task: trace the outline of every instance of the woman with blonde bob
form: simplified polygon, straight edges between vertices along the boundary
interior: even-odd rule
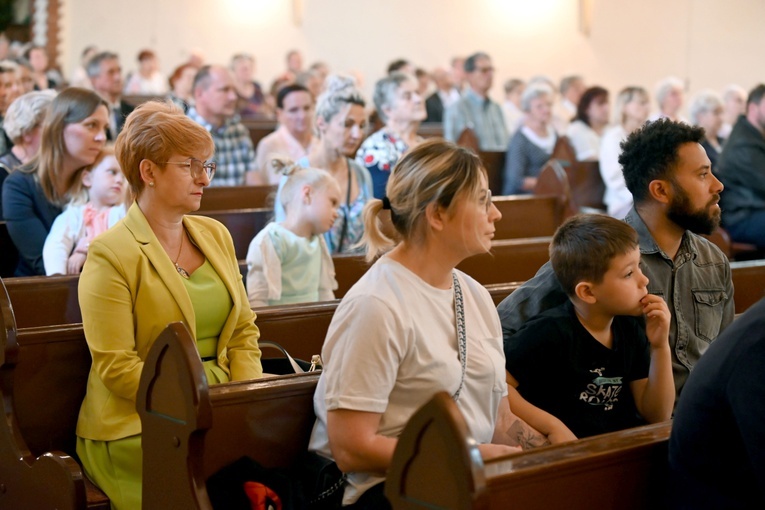
[[[199,208],[204,187],[208,187],[215,171],[215,163],[206,160],[215,152],[211,135],[171,103],[147,102],[131,113],[116,141],[115,154],[136,199],[124,219],[91,243],[78,287],[84,332],[92,357],[92,366],[77,425],[77,452],[88,476],[106,493],[115,509],[139,509],[141,505],[141,424],[136,409],[136,395],[144,361],[154,341],[169,322],[183,321],[194,336],[209,384],[258,378],[262,375],[258,344],[259,333],[243,286],[231,236],[225,227],[213,219],[187,214]]]
[[[308,449],[335,462],[347,482],[336,503],[364,508],[385,508],[387,504],[382,492],[385,471],[389,468],[399,434],[413,413],[438,391],[447,391],[456,400],[485,458],[513,453],[521,443],[509,434],[516,419],[510,412],[505,375],[502,333],[498,315],[488,292],[472,278],[454,268],[465,258],[490,251],[495,225],[502,216],[492,202],[485,170],[473,152],[445,141],[432,139],[414,148],[398,162],[387,184],[385,197],[369,201],[364,210],[366,251],[370,260],[382,254],[364,276],[348,291],[334,314],[322,352],[324,369],[313,400],[317,419]],[[390,210],[396,240],[384,234],[378,217],[383,209]]]

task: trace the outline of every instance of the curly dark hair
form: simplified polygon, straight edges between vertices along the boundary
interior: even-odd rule
[[[674,167],[678,161],[678,152],[680,147],[687,143],[700,143],[704,136],[704,129],[664,118],[646,124],[632,133],[620,144],[621,152],[618,162],[621,166],[627,187],[632,194],[635,203],[643,202],[649,196],[649,182],[658,179],[672,177],[667,175]]]

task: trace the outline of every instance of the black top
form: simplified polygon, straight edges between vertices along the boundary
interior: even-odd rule
[[[753,306],[720,335],[697,364],[689,377],[676,409],[669,444],[669,458],[672,477],[669,484],[675,503],[672,508],[718,508],[722,509],[765,508],[765,403],[765,298]]]
[[[61,207],[48,202],[34,174],[19,171],[15,171],[5,179],[2,189],[2,208],[9,234],[19,253],[19,264],[16,271],[15,276],[45,275],[45,271],[42,256],[43,245],[55,218],[62,212]]]
[[[650,363],[649,346],[646,338],[642,318],[618,316],[613,319],[613,348],[609,349],[595,339],[579,322],[571,302],[567,302],[547,311],[529,321],[505,343],[506,368],[519,384],[518,391],[528,402],[560,419],[579,438],[620,430],[644,424],[635,406],[629,382],[647,378]]]

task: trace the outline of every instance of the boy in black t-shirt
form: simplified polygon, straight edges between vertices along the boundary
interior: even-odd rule
[[[647,293],[648,280],[641,271],[637,232],[625,222],[601,215],[580,215],[566,221],[556,232],[550,248],[551,262],[556,275],[569,297],[569,301],[532,319],[506,343],[505,348],[510,405],[515,414],[539,430],[547,431],[553,443],[671,419],[675,394],[669,344],[670,313],[664,299]]]

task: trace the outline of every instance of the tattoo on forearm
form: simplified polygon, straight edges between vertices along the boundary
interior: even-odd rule
[[[523,450],[549,445],[551,444],[547,437],[536,430],[520,419],[517,419],[511,424],[506,433],[511,442],[511,446],[520,446]]]

